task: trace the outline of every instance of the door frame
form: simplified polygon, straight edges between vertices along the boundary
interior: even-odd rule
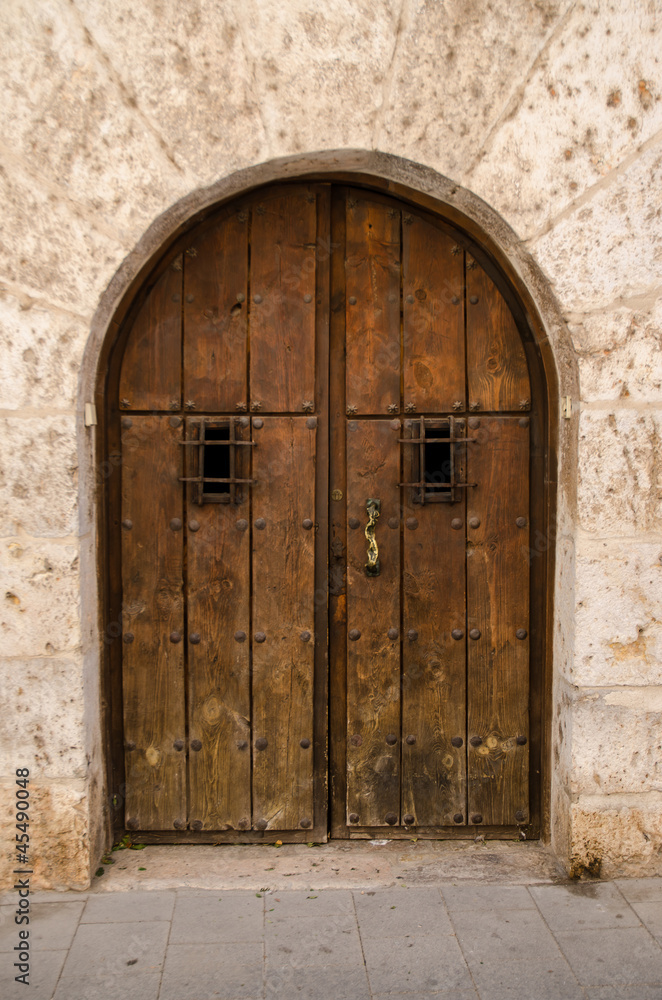
[[[549,837],[551,824],[551,741],[555,551],[559,398],[557,369],[551,345],[531,291],[515,265],[489,230],[461,208],[400,183],[370,174],[324,171],[300,174],[264,184],[252,185],[195,213],[168,237],[128,286],[113,316],[100,354],[95,398],[99,417],[97,432],[97,469],[107,470],[98,477],[97,530],[99,543],[102,680],[102,719],[105,740],[109,830],[115,837],[125,832],[123,821],[124,750],[122,728],[121,651],[117,638],[121,607],[117,594],[118,554],[112,538],[111,512],[118,509],[119,475],[112,475],[118,467],[119,444],[109,412],[115,399],[124,342],[146,289],[173,255],[186,247],[192,229],[212,223],[223,208],[270,186],[309,183],[362,188],[395,199],[435,218],[438,225],[462,234],[466,247],[499,288],[516,320],[529,365],[533,399],[541,404],[531,412],[532,457],[531,462],[531,535],[532,541],[531,594],[543,595],[531,605],[531,662],[537,665],[531,672],[531,778],[531,820],[525,831],[528,840]],[[143,842],[261,842],[269,838],[259,831],[244,835],[186,831],[178,833],[140,834]],[[469,828],[443,830],[443,839],[470,839],[474,836]],[[513,828],[484,828],[481,833],[494,839],[513,837]],[[338,331],[332,308],[329,325],[332,350],[338,349]],[[337,764],[330,761],[330,794],[338,796]],[[351,836],[345,825],[336,821],[329,835],[339,839]],[[342,255],[330,253],[330,267],[342,266]],[[339,708],[332,698],[330,708],[332,723],[339,718]],[[308,840],[311,833],[302,831],[295,839]],[[399,835],[389,830],[390,840]],[[439,838],[439,833],[422,834]]]

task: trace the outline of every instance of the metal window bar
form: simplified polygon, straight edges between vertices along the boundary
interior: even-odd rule
[[[401,487],[410,487],[418,491],[415,500],[423,506],[427,493],[432,490],[439,490],[448,493],[448,497],[438,497],[449,502],[455,502],[460,498],[455,495],[455,489],[476,487],[476,483],[461,483],[455,481],[455,472],[454,449],[456,444],[468,442],[475,442],[477,438],[463,437],[456,437],[454,433],[454,419],[451,415],[447,420],[449,436],[431,438],[426,435],[425,416],[421,415],[417,422],[419,431],[418,436],[404,439],[398,439],[400,444],[419,445],[419,480],[414,482],[404,482],[397,484]],[[441,483],[432,483],[425,479],[425,448],[427,444],[450,443],[450,469],[449,482]]]
[[[236,503],[236,485],[253,485],[257,480],[236,477],[236,455],[235,448],[239,446],[254,447],[256,442],[240,440],[236,437],[235,428],[235,418],[230,418],[226,421],[210,423],[210,428],[227,426],[229,430],[229,436],[227,440],[211,440],[206,438],[207,422],[203,418],[200,422],[200,439],[185,440],[180,443],[184,446],[199,447],[198,458],[198,475],[189,477],[179,477],[180,482],[197,484],[197,505],[203,505],[205,498],[210,499],[209,494],[205,494],[204,487],[206,483],[225,483],[230,485],[229,502]],[[206,447],[225,446],[230,448],[229,454],[230,476],[225,478],[211,477],[204,477],[204,452]]]

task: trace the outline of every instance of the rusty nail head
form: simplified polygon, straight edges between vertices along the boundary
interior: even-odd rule
[[[462,629],[457,628],[452,630],[451,635],[454,640],[459,640],[463,638],[464,634]]]
[[[311,742],[308,738],[304,738],[300,740],[300,747],[303,749],[307,749],[311,746]]]
[[[460,300],[458,296],[457,295],[453,295],[451,301],[453,305],[455,305],[459,304]]]
[[[406,743],[411,746],[415,744],[416,742],[416,737],[411,734],[406,737]]]
[[[201,820],[193,820],[191,824],[193,830],[198,831],[202,830],[203,826],[203,824]]]
[[[480,425],[480,419],[476,417],[470,417],[468,421],[468,426],[472,429],[477,429]]]
[[[387,635],[390,640],[397,640],[399,635],[399,632],[397,628],[390,628],[388,631]]]
[[[245,428],[249,426],[249,418],[245,416],[238,418],[237,422],[240,427]]]
[[[202,749],[202,742],[198,739],[193,739],[190,744],[191,749],[197,752]]]
[[[354,746],[362,746],[362,738],[360,734],[354,734],[350,739],[350,743]]]
[[[476,640],[480,638],[481,634],[480,630],[476,628],[474,628],[469,631],[469,635],[472,640]]]
[[[264,530],[266,526],[266,520],[263,518],[259,518],[254,521],[256,529],[260,530]]]
[[[309,829],[312,824],[310,818],[306,817],[305,817],[300,820],[300,826],[305,829]]]
[[[451,740],[451,745],[456,748],[459,748],[463,746],[463,738],[461,737],[453,737]]]
[[[173,744],[174,748],[178,751],[181,751],[184,747],[184,741],[181,739],[176,739]]]
[[[139,824],[137,818],[131,818],[126,819],[126,828],[133,830],[137,829]]]
[[[520,528],[526,527],[527,523],[527,519],[524,517],[518,517],[516,520],[516,526]]]
[[[305,518],[302,523],[303,528],[306,530],[311,530],[313,526],[313,521],[309,518]]]
[[[356,297],[354,296],[350,296],[348,300],[350,305],[355,305],[357,301]]]
[[[309,417],[306,421],[306,427],[309,429],[314,429],[317,425],[317,418],[315,417]]]
[[[349,818],[350,823],[357,824],[359,821],[359,815],[355,813],[350,813],[348,818]]]
[[[388,812],[384,818],[386,823],[391,826],[396,824],[398,820],[396,813]]]
[[[246,531],[248,527],[248,521],[244,518],[237,520],[236,524],[236,528],[240,531]]]
[[[242,303],[245,301],[245,294],[240,292],[241,293],[237,293],[236,297],[236,301]]]
[[[516,737],[516,744],[522,746],[527,744],[527,737],[522,735]]]
[[[472,295],[469,300],[471,304],[475,304],[474,305],[478,303],[478,296]]]
[[[522,628],[520,628],[516,630],[516,637],[521,640],[526,639],[527,635],[527,630]]]
[[[121,423],[122,427],[126,429],[130,429],[133,425],[131,418],[127,417],[123,417]]]
[[[122,521],[122,527],[126,530],[132,530],[133,526],[133,522],[129,519],[126,519]]]
[[[307,630],[305,630],[300,633],[300,637],[303,642],[308,642],[311,637],[311,633]]]
[[[389,528],[393,529],[397,529],[399,526],[399,519],[396,517],[390,517],[388,523]]]
[[[189,640],[191,644],[196,645],[200,643],[201,639],[201,638],[200,634],[196,633],[191,633],[189,637]]]
[[[360,521],[355,517],[350,517],[348,521],[348,524],[351,529],[356,529],[360,527]]]
[[[265,831],[268,827],[268,821],[265,819],[261,819],[256,822],[256,828],[260,831]]]
[[[195,519],[190,521],[188,526],[190,531],[192,532],[196,532],[199,530],[200,526],[199,522]]]
[[[255,740],[255,746],[257,750],[262,751],[266,749],[268,745],[267,738],[262,737]]]
[[[253,299],[254,303],[259,304],[262,302],[262,296],[258,294],[254,294]]]
[[[388,733],[385,739],[387,744],[391,746],[395,745],[397,742],[397,738],[396,734]]]
[[[350,640],[356,641],[360,638],[361,634],[360,630],[356,629],[351,629],[348,634]]]
[[[266,640],[266,634],[262,631],[257,631],[255,634],[254,638],[257,643],[264,643]]]
[[[475,529],[479,527],[481,522],[479,518],[477,517],[473,517],[469,519],[469,525],[470,527]]]
[[[475,736],[471,737],[470,742],[471,746],[476,747],[482,745],[482,738],[479,736]]]
[[[244,642],[246,639],[246,633],[243,631],[236,631],[234,634],[234,639],[238,642]]]
[[[525,821],[525,814],[523,811],[519,810],[515,812],[515,818],[518,823],[521,823]]]
[[[129,644],[133,642],[134,640],[134,634],[131,632],[128,632],[124,633],[123,638],[124,643]]]
[[[257,429],[261,429],[263,426],[263,420],[260,418],[257,418],[253,419],[253,427]]]
[[[176,631],[170,632],[170,643],[176,644],[180,642],[182,637],[180,632]]]
[[[312,300],[312,295],[308,293],[307,292],[304,296],[304,302],[309,304]]]
[[[413,642],[417,640],[418,638],[418,631],[414,629],[410,629],[407,633],[407,638],[408,636],[409,641]]]
[[[243,830],[248,828],[249,824],[249,822],[246,818],[242,818],[238,823],[238,828]]]
[[[471,817],[471,822],[474,824],[478,824],[482,823],[483,819],[482,815],[480,814],[473,814]]]
[[[415,517],[411,517],[406,519],[406,525],[409,530],[415,530],[418,526],[418,521]]]
[[[170,522],[170,528],[174,531],[178,531],[182,529],[183,523],[180,518],[173,518]]]
[[[453,819],[455,823],[459,824],[463,822],[463,814],[461,813],[458,813],[454,814]]]
[[[461,529],[463,523],[461,518],[453,518],[451,521],[451,528],[455,530]]]
[[[414,824],[415,822],[415,817],[411,814],[405,814],[403,818],[405,825],[410,826]]]

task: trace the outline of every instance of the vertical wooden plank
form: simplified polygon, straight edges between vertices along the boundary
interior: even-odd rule
[[[315,388],[316,196],[313,190],[296,189],[265,198],[255,205],[252,214],[250,279],[250,377],[251,409],[275,412],[313,410]]]
[[[187,552],[187,576],[188,674],[190,821],[191,829],[248,830],[251,824],[250,677],[249,644],[250,618],[250,542],[247,488],[243,488],[244,503],[196,503],[197,485],[191,484],[188,493],[186,528]],[[237,446],[236,472],[237,478],[250,478],[250,447]],[[248,416],[235,421],[235,437],[249,441]],[[198,447],[186,448],[189,458],[187,475],[196,474]],[[199,439],[199,420],[190,418],[187,422],[187,439]]]
[[[184,690],[184,624],[182,590],[182,472],[182,422],[179,417],[135,416],[122,418],[122,574],[123,596],[123,691],[126,776],[126,822],[128,829],[149,830],[185,829],[186,823],[186,776]],[[181,740],[182,750],[175,747],[176,742]]]
[[[404,342],[403,371],[405,404],[422,413],[460,411],[465,409],[464,267],[462,251],[455,241],[420,216],[406,214],[403,229],[403,328]]]
[[[512,315],[505,301],[489,276],[467,254],[466,275],[467,317],[467,370],[469,402],[471,410],[488,411],[529,410],[531,395],[528,367],[521,338]]]
[[[465,499],[463,490],[457,503],[428,502],[423,505],[412,503],[413,491],[407,487],[403,555],[403,645],[402,722],[403,727],[402,800],[403,821],[410,826],[462,826],[466,821],[466,772]],[[455,481],[465,482],[465,446],[455,446]],[[421,436],[418,422],[406,420],[404,438]],[[427,428],[428,437],[447,437],[449,432]],[[463,421],[456,421],[456,435],[464,436],[466,429]],[[405,469],[410,465],[407,459],[414,446],[404,445]]]
[[[253,828],[260,830],[309,829],[313,824],[313,706],[314,642],[326,642],[326,636],[314,636],[315,459],[316,417],[269,417],[253,419],[253,513],[252,548],[253,764]]]
[[[244,209],[223,218],[196,238],[184,256],[184,399],[191,410],[191,402],[198,412],[235,412],[247,406],[247,342],[248,320],[247,286],[248,256],[248,212]]]
[[[398,824],[400,811],[400,536],[399,472],[400,468],[400,420],[349,420],[347,427],[347,506],[348,522],[347,549],[347,821],[350,826],[384,826]],[[370,497],[381,500],[381,511],[376,530],[380,563],[380,576],[367,577],[366,502]]]
[[[147,296],[134,321],[126,344],[120,373],[119,404],[121,409],[150,410],[180,409],[181,403],[182,296],[182,259],[180,255],[160,276]]]
[[[400,209],[351,190],[347,197],[346,236],[346,400],[348,414],[382,414],[399,409],[400,395],[401,340],[400,325]]]
[[[479,484],[468,495],[467,526],[468,724],[468,783],[470,823],[511,825],[528,821],[529,579],[529,418],[480,418],[475,432],[478,442],[468,446],[468,481]]]

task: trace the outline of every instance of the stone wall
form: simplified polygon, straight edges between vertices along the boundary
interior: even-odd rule
[[[100,345],[122,294],[169,233],[195,209],[253,183],[315,169],[368,170],[453,201],[488,228],[528,283],[556,354],[561,394],[573,396],[574,418],[561,426],[559,515],[550,540],[557,548],[551,844],[576,873],[601,868],[603,874],[662,872],[662,462],[659,437],[662,414],[662,0],[537,0],[259,0],[7,0],[0,11],[0,119],[0,328],[2,339],[0,382],[0,542],[3,571],[0,670],[3,711],[0,800],[3,829],[10,829],[14,767],[31,767],[37,885],[85,887],[106,842],[95,555],[96,458],[93,430],[83,427],[82,406],[93,398]],[[12,845],[2,842],[2,878],[11,879]]]

